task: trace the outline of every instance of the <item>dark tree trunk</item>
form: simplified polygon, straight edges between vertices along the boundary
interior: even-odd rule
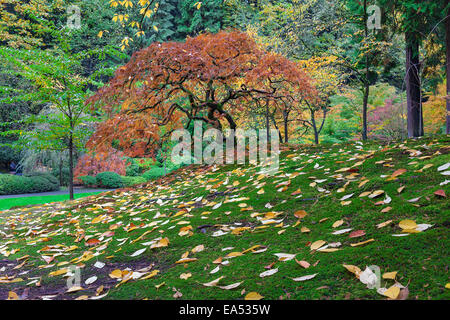
[[[266,133],[268,141],[270,140],[270,129],[269,106],[269,101],[266,101],[266,108],[265,112],[266,122]]]
[[[419,72],[420,74],[419,47],[419,41],[416,35],[410,31],[405,34],[406,46],[406,81],[407,103],[407,122],[408,136],[409,138],[423,136],[424,133],[423,128],[423,122],[421,100],[421,88]]]
[[[283,111],[284,128],[285,136],[284,142],[286,143],[290,142],[289,141],[288,126],[289,112],[285,111]]]
[[[366,78],[367,82],[364,87],[363,106],[363,121],[362,138],[364,141],[367,140],[368,136],[368,130],[367,117],[368,101],[370,90],[370,86],[368,80]],[[366,77],[368,77],[368,67],[367,70]]]
[[[70,200],[74,200],[74,191],[73,172],[73,138],[72,133],[70,133],[69,142],[69,190]]]
[[[446,108],[447,112],[446,117],[446,134],[450,134],[450,9],[449,7],[448,14],[446,21],[446,67],[447,97]]]
[[[64,185],[63,184],[62,170],[63,164],[62,155],[60,155],[59,168],[59,174],[60,186]]]
[[[365,62],[366,64],[364,90],[364,92],[362,116],[363,120],[362,131],[362,138],[364,141],[367,140],[368,135],[367,128],[367,111],[369,92],[370,88],[369,77],[369,58],[366,52]],[[364,0],[364,20],[365,36],[367,39],[368,35],[368,29],[367,22],[368,18],[367,13],[367,0]]]
[[[283,141],[283,136],[282,138],[281,132],[276,123],[275,119],[273,115],[271,115],[271,119],[274,126],[278,133],[279,141]]]
[[[311,122],[314,133],[314,140],[316,145],[320,144],[319,143],[319,134],[317,126],[315,119],[315,112],[312,110],[310,110],[311,114]]]

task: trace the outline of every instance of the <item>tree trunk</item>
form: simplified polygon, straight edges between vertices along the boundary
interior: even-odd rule
[[[266,133],[268,141],[270,140],[270,127],[269,110],[269,103],[270,102],[266,101],[266,108],[265,112],[266,120]]]
[[[449,7],[446,23],[446,67],[447,97],[446,108],[447,112],[446,117],[446,134],[450,134],[450,16],[450,9]]]
[[[362,138],[364,141],[367,140],[368,136],[367,114],[368,104],[368,100],[370,92],[370,86],[368,80],[368,79],[365,80],[367,81],[364,87],[363,106],[363,121]],[[368,67],[367,70],[366,77],[368,77]]]
[[[166,158],[164,158],[164,177],[167,173],[166,172]]]
[[[315,112],[311,110],[310,109],[311,115],[311,121],[312,127],[314,131],[314,140],[316,145],[320,144],[319,143],[319,134],[316,123],[315,118]]]
[[[405,35],[406,45],[406,82],[407,104],[407,120],[408,138],[423,136],[424,133],[423,128],[423,121],[421,99],[421,87],[419,73],[420,69],[419,52],[419,41],[416,35],[411,32],[407,32]]]
[[[73,172],[73,139],[72,132],[70,133],[69,142],[69,190],[70,200],[74,200],[74,191]]]
[[[288,143],[289,139],[288,130],[288,124],[289,112],[284,111],[283,113],[284,127],[285,137],[284,142],[287,143]]]
[[[60,186],[64,185],[63,184],[62,169],[63,165],[62,154],[60,154],[59,169],[59,174]]]
[[[363,117],[362,134],[362,138],[364,141],[367,140],[368,133],[367,132],[367,111],[369,92],[370,88],[369,77],[369,58],[367,53],[365,59],[366,66],[366,70],[364,86],[363,111],[362,109]],[[364,0],[364,22],[364,28],[366,40],[368,36],[368,29],[367,22],[368,18],[367,13],[367,0]]]

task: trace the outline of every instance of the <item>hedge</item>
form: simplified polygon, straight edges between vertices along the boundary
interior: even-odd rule
[[[118,174],[114,172],[103,172],[96,175],[96,183],[99,187],[108,188],[118,188],[123,187],[123,184],[122,177]]]
[[[91,187],[96,186],[97,182],[97,181],[96,177],[92,176],[81,176],[77,178],[82,182],[82,183],[84,186]]]
[[[49,174],[35,174],[31,176],[21,176],[6,174],[2,174],[0,177],[0,195],[7,195],[28,193],[32,193],[54,191],[59,190],[59,185],[57,179],[53,176]]]

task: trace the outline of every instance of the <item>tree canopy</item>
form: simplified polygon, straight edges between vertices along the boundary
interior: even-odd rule
[[[99,103],[109,119],[100,126],[97,132],[90,140],[89,146],[99,148],[110,146],[114,140],[118,141],[121,148],[135,154],[146,154],[154,141],[159,139],[157,127],[167,125],[175,128],[183,125],[188,126],[192,120],[200,120],[222,130],[224,125],[236,130],[233,114],[240,112],[245,102],[261,99],[279,100],[289,95],[312,101],[316,95],[310,78],[297,64],[278,54],[266,52],[246,33],[235,31],[228,32],[223,31],[216,34],[206,33],[188,39],[184,42],[154,43],[147,48],[133,54],[129,63],[118,69],[113,79],[87,101],[91,104]],[[127,134],[123,134],[125,126],[128,130]]]

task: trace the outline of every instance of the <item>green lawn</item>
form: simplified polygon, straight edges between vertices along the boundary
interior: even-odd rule
[[[39,196],[24,197],[18,198],[0,199],[0,210],[5,210],[9,209],[13,207],[20,206],[34,205],[43,204],[62,201],[69,200],[69,194],[65,195],[61,195]],[[77,199],[84,197],[101,193],[102,192],[95,192],[91,193],[80,193],[73,196]]]
[[[381,279],[381,287],[390,288],[396,283],[409,288],[409,299],[449,299],[449,237],[450,215],[448,175],[450,159],[450,137],[400,141],[387,145],[354,142],[319,146],[301,146],[282,151],[279,172],[275,176],[260,175],[258,167],[230,165],[213,168],[203,167],[188,167],[139,189],[107,192],[103,195],[57,205],[0,212],[0,260],[5,259],[5,277],[0,284],[0,299],[6,298],[10,290],[20,295],[29,289],[27,299],[38,299],[52,292],[51,299],[94,299],[106,294],[105,299],[242,299],[250,292],[256,292],[266,299],[388,299],[374,289],[370,289],[342,265],[353,265],[363,270],[368,266],[378,266],[381,273],[397,272],[395,279]],[[83,291],[67,292],[65,276],[68,266],[80,267]],[[424,231],[416,230],[416,226],[402,230],[403,220],[411,220],[420,225],[432,225]],[[295,254],[295,258],[283,262],[275,254]],[[320,239],[329,246],[325,251],[314,248]],[[303,281],[296,281],[292,279],[312,275],[316,277]],[[332,234],[350,228],[351,232]],[[263,277],[268,269],[275,273]]]

